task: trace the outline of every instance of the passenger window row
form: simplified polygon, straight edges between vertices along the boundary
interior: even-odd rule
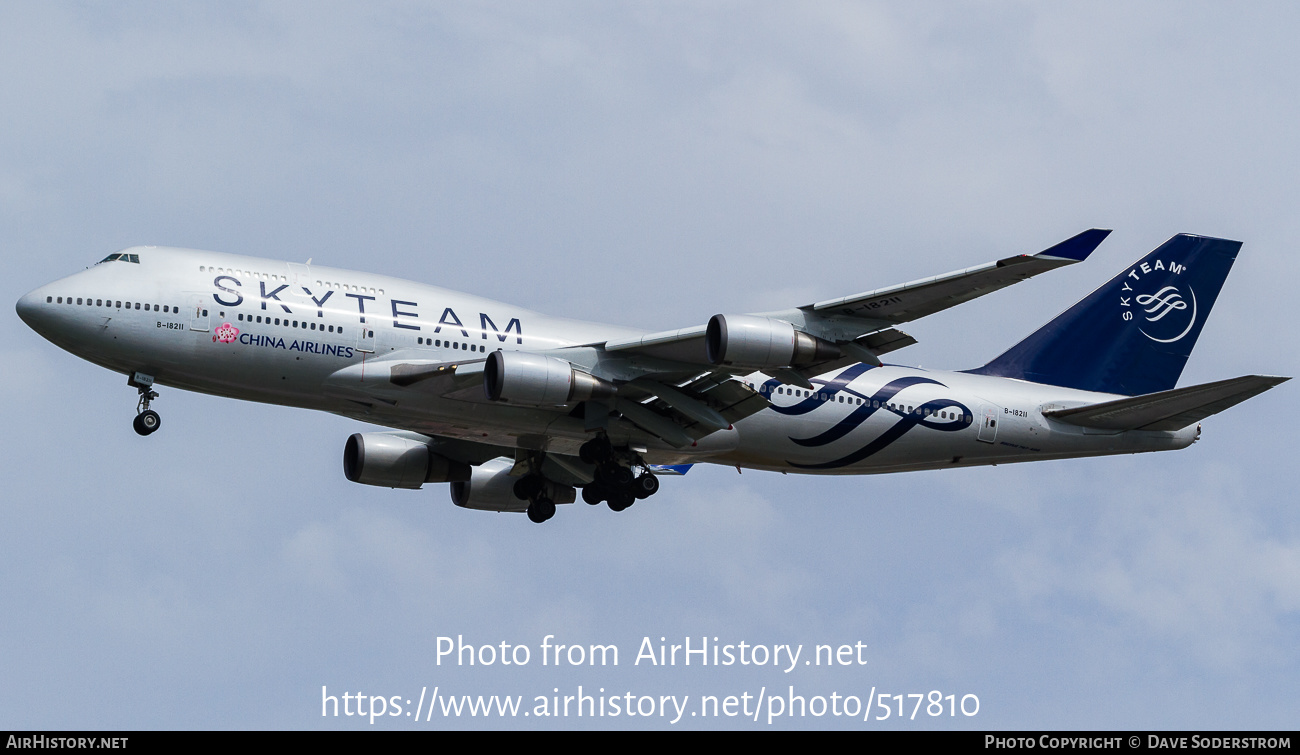
[[[202,272],[237,275],[237,276],[259,280],[266,280],[284,282],[288,282],[287,276],[275,274],[261,273],[239,269],[231,269],[222,267],[204,266],[200,266],[198,271]]]
[[[384,295],[386,291],[382,288],[377,289],[373,287],[359,286],[352,284],[317,280],[315,285],[329,289],[366,293]]]
[[[253,315],[246,315],[241,313],[237,315],[237,319],[244,322],[279,326],[322,331],[332,333],[344,333],[342,326],[327,325],[323,323],[319,324],[308,321],[290,320],[286,318],[273,318],[269,316]]]
[[[133,303],[128,301],[124,303],[120,300],[111,300],[84,298],[84,305],[89,306],[112,307],[120,309],[129,309],[160,312],[160,305],[137,302]],[[57,297],[47,296],[47,303],[74,304],[74,297]],[[179,309],[169,305],[161,305],[161,311],[165,313],[179,313]],[[75,300],[75,305],[83,305],[83,298],[78,296]]]
[[[440,339],[432,339],[421,337],[417,337],[417,344],[422,345],[473,351],[480,352],[486,352],[486,346],[471,344],[463,344],[453,341],[447,341]]]

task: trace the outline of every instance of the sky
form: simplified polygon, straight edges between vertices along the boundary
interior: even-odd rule
[[[777,310],[1043,249],[1092,226],[1115,231],[1088,260],[904,327],[919,343],[890,356],[899,363],[957,370],[981,365],[1177,232],[1237,238],[1245,244],[1179,385],[1253,374],[1300,374],[1291,289],[1298,277],[1300,69],[1294,50],[1300,7],[1289,3],[811,3],[44,2],[0,4],[0,298],[9,301],[131,244],[175,245],[379,272],[504,300],[546,313],[656,330],[700,325],[715,313]],[[0,524],[0,729],[844,728],[849,729],[1295,729],[1300,698],[1300,517],[1293,488],[1297,389],[1289,383],[1206,421],[1201,441],[1179,452],[882,476],[823,478],[699,466],[626,512],[568,505],[549,523],[453,507],[444,484],[403,492],[347,483],[339,464],[346,437],[371,428],[349,419],[161,388],[162,431],[146,439],[131,431],[136,396],[123,379],[46,343],[11,312],[0,352],[5,489]],[[865,646],[848,665],[662,665],[636,656],[649,643],[784,646]],[[657,708],[653,716],[412,716],[417,698],[516,695],[531,713],[542,699],[588,694]],[[774,696],[832,699],[881,702],[870,719],[829,714],[770,718]],[[439,637],[528,648],[528,664],[458,665]],[[543,665],[543,644],[618,647],[618,665]],[[756,715],[692,716],[705,696],[734,697]],[[362,695],[366,715],[321,715],[341,695]],[[660,695],[688,699],[684,716],[659,715]],[[939,691],[939,716],[913,701]]]

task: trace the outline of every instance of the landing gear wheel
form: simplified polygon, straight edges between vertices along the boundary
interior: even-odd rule
[[[636,500],[635,496],[630,492],[624,490],[620,490],[611,494],[608,501],[608,505],[611,510],[616,512],[620,512],[628,508],[634,504]]]
[[[548,520],[554,516],[556,510],[554,502],[550,499],[545,497],[539,497],[531,502],[527,510],[527,515],[532,522],[540,524]]]
[[[631,468],[610,464],[603,464],[596,469],[596,476],[597,481],[605,485],[616,488],[624,487],[632,483],[633,479],[633,474]]]
[[[644,473],[635,479],[632,485],[632,492],[637,499],[645,499],[653,495],[658,491],[660,484],[656,476],[650,473]]]
[[[584,502],[590,505],[597,505],[603,501],[606,497],[606,491],[602,486],[593,483],[586,486],[582,489],[582,497]]]
[[[539,494],[543,486],[543,479],[537,475],[528,475],[517,480],[513,486],[513,493],[515,497],[521,500],[528,500],[533,498]]]
[[[160,416],[154,410],[145,410],[137,415],[133,422],[133,427],[138,434],[142,436],[148,436],[159,429],[161,422]]]

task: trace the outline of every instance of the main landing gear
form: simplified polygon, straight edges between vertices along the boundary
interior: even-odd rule
[[[607,437],[602,434],[583,444],[578,453],[582,461],[595,467],[594,480],[582,488],[582,499],[593,506],[605,501],[612,511],[624,511],[638,500],[650,497],[659,490],[659,481],[638,454],[625,449],[615,449]],[[552,518],[556,512],[556,499],[567,503],[573,500],[573,487],[551,481],[541,471],[543,456],[535,453],[526,460],[528,472],[514,481],[512,491],[515,498],[528,502],[527,511],[529,520],[539,524]]]
[[[532,522],[541,524],[554,516],[556,511],[556,506],[553,500],[547,495],[545,479],[538,474],[530,474],[520,478],[514,483],[513,491],[516,498],[529,501],[527,515]]]
[[[606,501],[612,511],[619,512],[629,508],[638,500],[648,498],[659,490],[659,481],[638,458],[634,461],[641,468],[639,474],[633,472],[632,465],[621,463],[619,456],[606,436],[599,435],[581,446],[579,455],[583,462],[596,465],[594,481],[582,488],[582,499],[592,506]]]
[[[129,378],[128,384],[138,389],[139,399],[137,407],[137,415],[133,421],[133,428],[140,436],[147,436],[155,432],[160,428],[161,420],[159,414],[150,408],[151,401],[158,398],[159,394],[152,390],[153,380],[151,376],[136,372]]]

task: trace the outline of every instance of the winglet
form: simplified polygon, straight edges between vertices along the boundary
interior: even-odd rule
[[[1112,231],[1108,229],[1090,229],[1057,244],[1035,255],[1040,258],[1046,257],[1070,260],[1080,262],[1086,259],[1107,237]]]

